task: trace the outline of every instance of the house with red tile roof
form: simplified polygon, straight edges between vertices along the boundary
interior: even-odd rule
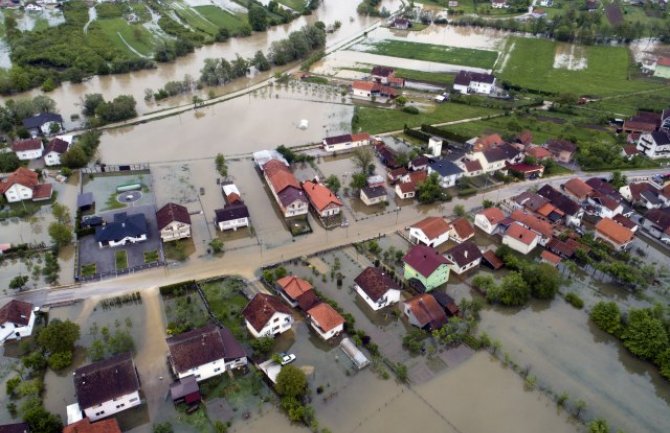
[[[571,142],[567,140],[559,139],[551,139],[547,141],[546,146],[547,150],[549,150],[557,161],[564,163],[571,163],[577,150],[576,144]]]
[[[557,255],[547,250],[543,250],[540,256],[540,260],[542,263],[546,263],[554,267],[557,267],[561,260],[561,258]]]
[[[521,210],[515,210],[510,216],[511,219],[521,224],[528,229],[536,233],[539,237],[538,243],[543,246],[544,246],[550,241],[553,236],[553,226],[549,223]]]
[[[634,239],[634,233],[628,228],[623,225],[618,223],[612,219],[608,218],[603,218],[596,224],[594,236],[597,239],[601,239],[611,245],[615,249],[619,251],[627,249]]]
[[[35,310],[32,304],[17,300],[12,300],[0,308],[0,344],[7,340],[18,339],[31,336],[35,320]]]
[[[308,214],[309,203],[301,186],[289,168],[280,161],[272,159],[263,166],[263,175],[284,217],[287,218]]]
[[[363,146],[370,145],[370,135],[364,131],[360,133],[350,134],[346,134],[324,138],[322,145],[324,150],[328,152],[338,152],[351,150]]]
[[[11,148],[17,156],[19,160],[25,161],[26,160],[32,160],[40,158],[43,156],[44,148],[43,141],[39,138],[33,138],[29,139],[19,140],[12,144]]]
[[[570,196],[575,199],[579,202],[583,201],[590,197],[593,192],[593,188],[585,182],[579,178],[576,177],[569,180],[562,185],[563,190]]]
[[[447,282],[449,278],[449,274],[450,270],[449,266],[451,262],[434,249],[425,245],[420,244],[412,247],[406,254],[403,259],[404,265],[404,278],[414,287],[423,291],[429,291]]]
[[[458,243],[461,243],[475,236],[475,232],[474,228],[468,219],[464,217],[460,217],[452,221],[450,229],[449,234],[450,239]]]
[[[518,222],[511,223],[503,235],[502,243],[509,246],[512,249],[525,255],[531,252],[537,245],[540,237],[534,232],[528,229]]]
[[[380,269],[375,267],[366,267],[354,280],[354,289],[363,300],[375,311],[400,302],[401,290],[400,285],[395,282],[391,277]]]
[[[63,433],[122,433],[116,418],[109,418],[92,423],[87,417],[64,427]]]
[[[70,143],[60,138],[57,137],[50,140],[47,145],[44,151],[44,159],[45,165],[50,166],[55,166],[61,164],[60,157],[68,150]]]
[[[242,316],[244,317],[247,328],[254,338],[271,337],[277,336],[291,329],[293,322],[292,310],[287,306],[277,297],[263,293],[257,293],[242,311]]]
[[[452,264],[449,266],[453,272],[459,275],[472,269],[477,268],[480,264],[482,257],[479,247],[472,241],[466,241],[451,248],[445,252],[445,256]]]
[[[191,237],[191,222],[190,215],[186,207],[175,203],[168,203],[156,212],[157,227],[160,233],[162,242],[167,242]]]
[[[410,181],[411,182],[399,182],[395,184],[394,190],[396,195],[401,199],[411,199],[415,197],[417,187],[415,183]]]
[[[326,303],[322,302],[313,307],[306,312],[311,326],[323,340],[328,340],[340,334],[344,329],[345,320],[333,307]]]
[[[412,325],[430,332],[441,328],[446,324],[448,319],[444,310],[432,294],[425,293],[416,296],[403,303],[403,313],[411,325]]]
[[[496,207],[492,207],[479,212],[475,216],[474,221],[474,225],[479,228],[486,233],[490,235],[495,234],[498,229],[500,222],[505,219],[505,215],[500,209]]]
[[[525,154],[530,157],[535,159],[537,161],[541,161],[547,159],[551,159],[553,155],[550,151],[540,146],[530,146],[525,150]]]
[[[292,275],[288,275],[277,280],[275,284],[276,287],[281,296],[293,307],[299,306],[299,300],[308,293],[313,293],[313,287],[311,283],[301,278]]]
[[[306,181],[301,185],[313,209],[320,217],[325,218],[339,214],[343,205],[341,201],[329,188],[322,184],[315,181]]]
[[[409,239],[411,243],[421,244],[433,247],[437,247],[445,242],[449,240],[449,233],[451,226],[448,221],[441,217],[428,217],[410,226],[409,231]]]
[[[13,203],[25,200],[39,201],[51,199],[52,193],[52,184],[39,184],[39,177],[37,173],[24,167],[20,167],[4,179],[0,180],[0,194],[3,194],[9,203]]]

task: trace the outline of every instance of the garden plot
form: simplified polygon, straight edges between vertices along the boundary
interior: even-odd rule
[[[586,54],[584,47],[578,46],[573,44],[569,45],[563,44],[556,45],[556,54],[555,54],[553,67],[556,69],[564,69],[573,70],[573,71],[586,69],[588,64]]]
[[[208,6],[213,4],[217,6],[225,11],[235,14],[242,13],[247,13],[247,8],[231,0],[184,0],[184,3],[191,7]]]

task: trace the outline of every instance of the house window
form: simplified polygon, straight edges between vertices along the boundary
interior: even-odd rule
[[[215,368],[214,371],[215,373],[221,371],[221,368]]]
[[[274,319],[273,322],[275,322],[279,321],[279,318],[278,317]]]
[[[125,404],[118,404],[120,405],[116,405],[116,409],[119,409],[125,407]]]
[[[136,401],[139,399],[136,397],[129,400],[130,403],[131,401],[131,403]]]
[[[96,411],[95,416],[99,416],[104,414],[106,412],[104,411],[99,411],[101,412],[97,412]]]

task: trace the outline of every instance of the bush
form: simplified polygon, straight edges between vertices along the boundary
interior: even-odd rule
[[[616,303],[612,302],[605,302],[601,301],[596,304],[590,313],[590,318],[598,327],[600,329],[608,333],[619,336],[622,328],[621,321],[621,313]]]
[[[565,300],[569,303],[574,307],[578,309],[582,309],[584,305],[583,301],[578,295],[573,292],[570,292],[565,295]]]
[[[406,106],[402,108],[402,111],[408,114],[416,115],[420,114],[420,113],[419,109],[413,106]]]
[[[169,285],[159,287],[159,291],[161,295],[166,297],[173,296],[180,296],[188,292],[194,291],[196,287],[196,283],[195,280],[186,281]]]

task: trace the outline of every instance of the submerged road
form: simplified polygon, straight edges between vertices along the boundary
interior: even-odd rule
[[[429,215],[421,206],[414,205],[390,210],[385,214],[351,222],[349,227],[311,234],[272,248],[256,245],[227,252],[217,257],[211,256],[177,265],[158,268],[105,280],[85,283],[71,288],[41,288],[10,295],[0,295],[0,304],[4,304],[10,298],[22,299],[37,305],[43,305],[93,297],[106,298],[191,279],[201,279],[223,275],[238,275],[253,282],[258,278],[256,273],[260,267],[276,264],[289,259],[312,255],[326,249],[340,247],[379,236],[391,234]],[[430,215],[452,216],[455,205],[462,205],[468,210],[479,207],[485,199],[498,202],[517,195],[531,188],[547,184],[557,187],[568,179],[577,176],[582,178],[597,177],[610,177],[610,171],[600,173],[578,173],[505,185],[497,189],[465,199],[456,198],[449,202],[441,204],[438,208],[433,207]],[[630,178],[643,178],[668,171],[666,168],[623,172]],[[254,284],[254,291],[262,290],[259,284]]]

